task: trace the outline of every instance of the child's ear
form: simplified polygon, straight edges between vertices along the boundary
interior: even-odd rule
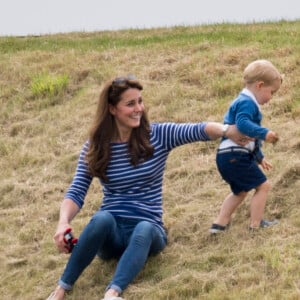
[[[263,87],[265,85],[264,81],[257,81],[256,87],[257,86],[259,88]]]

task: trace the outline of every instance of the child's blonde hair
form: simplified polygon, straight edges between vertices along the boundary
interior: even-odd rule
[[[283,79],[282,76],[276,68],[270,61],[261,59],[262,60],[257,60],[250,63],[245,69],[243,75],[244,80],[245,84],[249,84],[253,83],[257,81],[262,81],[268,85],[271,85],[275,80],[279,80],[282,82]]]

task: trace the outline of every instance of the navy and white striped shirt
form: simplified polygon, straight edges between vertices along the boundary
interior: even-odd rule
[[[183,124],[171,123],[152,123],[151,128],[150,140],[154,148],[154,153],[152,157],[139,165],[135,166],[130,163],[128,152],[127,143],[111,143],[111,159],[106,172],[109,182],[100,181],[103,187],[103,200],[100,209],[108,211],[115,216],[145,220],[154,224],[163,230],[162,210],[162,189],[163,175],[168,155],[172,149],[178,146],[198,141],[206,141],[210,139],[205,132],[206,123],[187,123]],[[90,175],[84,158],[89,146],[88,140],[84,145],[81,151],[75,175],[65,197],[74,201],[80,208],[83,206],[85,197],[92,180]]]

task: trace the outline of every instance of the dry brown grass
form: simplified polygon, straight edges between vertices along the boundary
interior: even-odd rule
[[[163,299],[299,299],[300,214],[300,131],[299,123],[300,109],[299,38],[300,22],[283,23],[236,25],[222,25],[198,27],[60,35],[12,41],[0,38],[0,46],[4,49],[0,55],[0,131],[0,180],[0,215],[0,289],[1,299],[45,299],[55,286],[68,257],[58,254],[52,240],[58,217],[59,205],[74,173],[79,151],[87,136],[87,131],[93,116],[101,83],[108,78],[122,74],[133,73],[144,82],[144,97],[152,121],[178,121],[182,122],[203,120],[220,121],[231,100],[240,91],[242,70],[252,59],[263,58],[270,59],[285,75],[284,84],[271,103],[263,108],[264,124],[280,134],[280,142],[274,147],[265,144],[264,152],[275,168],[267,174],[273,186],[266,209],[266,217],[280,218],[280,226],[252,235],[247,231],[249,217],[248,200],[240,207],[235,215],[230,231],[216,239],[208,236],[208,228],[218,212],[222,200],[229,191],[216,170],[215,157],[216,142],[187,145],[173,151],[168,160],[164,184],[164,219],[169,231],[169,246],[157,257],[151,258],[142,272],[123,294],[126,299],[158,300]],[[96,259],[78,280],[72,293],[67,296],[67,300],[100,299],[115,267],[115,261],[104,263]],[[67,74],[70,79],[67,89],[53,98],[33,96],[30,87],[33,77],[43,72],[56,75]],[[101,190],[96,180],[89,191],[85,207],[73,222],[74,231],[78,234],[101,203]],[[108,45],[99,43],[100,38],[107,40]]]

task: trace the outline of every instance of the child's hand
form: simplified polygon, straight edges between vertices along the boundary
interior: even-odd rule
[[[267,161],[263,158],[263,159],[260,164],[261,164],[261,165],[264,170],[268,170],[267,171],[272,169],[272,164]]]
[[[273,144],[277,142],[279,138],[277,133],[276,133],[272,131],[268,131],[268,133],[267,133],[265,141],[270,143],[274,143]]]

